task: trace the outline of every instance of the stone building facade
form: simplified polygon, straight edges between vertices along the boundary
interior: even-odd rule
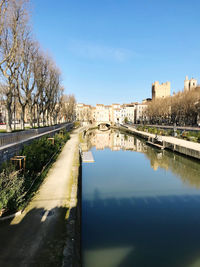
[[[143,123],[147,121],[148,119],[148,118],[145,112],[147,107],[147,103],[136,103],[135,106],[135,116],[134,123]]]
[[[109,123],[113,124],[120,123],[124,123],[125,119],[130,122],[134,123],[135,117],[135,110],[136,106],[134,103],[121,105],[119,104],[106,105],[102,104],[96,104],[96,107],[94,107],[80,103],[79,103],[77,104],[76,105],[76,121],[80,121],[84,124],[89,123],[99,122],[100,123]]]
[[[170,89],[171,85],[169,81],[168,81],[165,83],[159,84],[158,80],[157,82],[156,80],[152,85],[152,100],[155,100],[157,98],[164,98],[170,96]]]
[[[184,91],[189,91],[195,89],[197,86],[197,80],[193,78],[189,80],[187,75],[184,81]]]

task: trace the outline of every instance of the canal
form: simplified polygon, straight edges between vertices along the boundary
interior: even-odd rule
[[[86,133],[83,145],[84,149],[92,151],[95,163],[82,163],[82,258],[84,267],[157,267],[167,266],[172,267],[183,267],[187,266],[196,267],[200,266],[200,163],[198,162],[168,151],[160,151],[146,145],[144,141],[133,136],[114,131],[101,132],[97,130]]]

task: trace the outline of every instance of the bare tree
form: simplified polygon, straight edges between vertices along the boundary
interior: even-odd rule
[[[8,132],[12,131],[12,118],[13,114],[16,114],[16,110],[20,105],[21,109],[21,126],[24,130],[25,114],[29,115],[31,127],[37,118],[37,126],[40,127],[40,121],[42,120],[43,125],[48,124],[56,123],[61,109],[61,103],[62,95],[64,90],[61,86],[61,74],[54,62],[45,54],[39,49],[39,47],[32,37],[28,22],[28,10],[27,6],[28,0],[1,0],[0,5],[0,69],[3,98],[7,112],[6,119]],[[72,117],[72,108],[74,101],[72,96],[69,101],[68,112],[68,117]]]
[[[183,126],[188,125],[196,125],[198,117],[199,112],[200,90],[197,88],[190,91],[179,92],[175,95],[163,99],[159,98],[149,103],[147,108],[146,113],[150,120],[150,123],[155,124],[159,124],[164,123],[169,125],[175,123]]]
[[[34,89],[35,85],[34,66],[34,58],[37,53],[37,48],[38,50],[36,43],[32,41],[32,39],[30,35],[30,32],[25,30],[24,34],[23,32],[22,41],[22,48],[20,57],[21,61],[20,67],[18,69],[18,75],[16,83],[17,83],[17,93],[19,102],[21,106],[21,129],[24,129],[24,125],[25,109],[28,104],[29,109],[29,113],[31,120],[31,127],[32,125],[32,100],[31,95]]]
[[[21,46],[21,42],[20,38],[21,32],[22,27],[27,23],[27,18],[26,5],[25,1],[21,0],[16,1],[14,0],[9,0],[1,2],[1,12],[0,10],[2,24],[0,30],[1,35],[0,38],[1,42],[0,43],[0,70],[3,79],[6,85],[5,98],[5,102],[7,113],[6,119],[7,127],[8,132],[12,131],[11,125],[12,121],[12,105],[14,92],[16,85],[16,73],[19,66],[18,57],[19,55],[18,50]]]
[[[37,125],[39,128],[40,124],[40,116],[42,116],[42,121],[44,126],[45,113],[44,115],[45,92],[45,88],[47,83],[48,75],[48,61],[45,56],[42,52],[39,52],[35,58],[35,62],[34,73],[36,85],[36,89],[37,90],[33,91],[34,99],[34,104],[36,107],[36,113]]]
[[[60,72],[53,62],[51,61],[49,62],[48,71],[48,81],[45,88],[45,99],[44,97],[45,102],[44,104],[46,117],[46,121],[48,124],[52,124],[56,119],[55,119],[57,107],[55,110],[56,104],[57,104],[59,100],[60,80]]]
[[[72,94],[66,95],[64,94],[62,98],[62,104],[61,113],[64,118],[65,121],[72,121],[74,118],[75,109],[76,101],[75,96]]]

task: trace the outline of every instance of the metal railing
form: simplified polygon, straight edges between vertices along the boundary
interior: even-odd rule
[[[36,136],[42,133],[49,132],[49,131],[57,129],[63,127],[64,124],[59,124],[57,125],[46,127],[35,129],[33,129],[22,131],[11,133],[4,133],[0,134],[0,147],[3,146],[14,143],[16,143],[34,136]]]

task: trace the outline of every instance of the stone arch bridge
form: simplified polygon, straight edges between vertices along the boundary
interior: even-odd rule
[[[98,121],[100,122],[96,122],[96,126],[97,126],[99,130],[106,130],[110,129],[111,123],[112,122],[106,121]]]

